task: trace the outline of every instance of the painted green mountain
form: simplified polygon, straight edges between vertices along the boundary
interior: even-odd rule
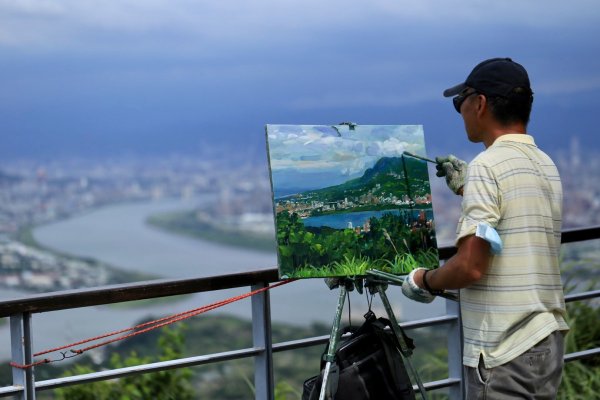
[[[413,199],[417,196],[423,196],[430,193],[429,179],[426,162],[407,157],[382,157],[372,167],[365,170],[362,176],[337,185],[301,193],[298,197],[326,202],[351,201],[358,203],[371,202],[373,197],[382,198],[388,198],[392,197],[401,198],[409,194]],[[407,191],[407,181],[409,186]]]

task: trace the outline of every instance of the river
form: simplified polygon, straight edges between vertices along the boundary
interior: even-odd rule
[[[337,229],[342,229],[362,226],[373,217],[379,219],[386,214],[400,215],[404,218],[408,218],[410,214],[410,210],[389,209],[391,210],[371,211],[363,211],[344,213],[337,213],[308,217],[302,220],[302,221],[305,226],[317,227],[325,226]],[[417,219],[422,211],[427,219],[432,220],[433,218],[433,211],[430,207],[429,209],[418,209],[412,210],[412,218]]]
[[[83,215],[39,227],[34,230],[34,238],[45,246],[77,256],[93,257],[123,269],[154,274],[163,278],[181,278],[200,277],[275,267],[277,263],[277,254],[233,247],[163,232],[146,224],[145,219],[152,214],[169,211],[192,209],[204,200],[162,200],[108,206]],[[250,288],[239,288],[224,291],[201,293],[157,304],[128,308],[109,306],[76,309],[33,315],[34,351],[47,349],[111,331],[131,326],[144,317],[169,315],[198,307],[239,294],[247,292]],[[315,321],[331,323],[335,313],[338,292],[330,290],[320,278],[293,282],[271,291],[272,321],[300,325],[305,325]],[[387,293],[399,320],[403,321],[444,314],[444,302],[437,300],[428,306],[406,300],[397,288],[392,287]],[[225,306],[210,313],[227,313],[250,318],[250,299]],[[367,309],[366,297],[355,292],[351,294],[352,318],[359,318]],[[7,325],[0,327],[0,358],[7,358],[11,352]],[[26,293],[2,290],[0,300],[26,296]],[[384,315],[382,304],[376,299],[373,308],[379,314]]]

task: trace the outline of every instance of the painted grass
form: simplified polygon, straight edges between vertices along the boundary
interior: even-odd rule
[[[321,277],[344,276],[346,277],[366,275],[366,271],[369,269],[371,264],[368,258],[358,257],[360,258],[346,256],[343,262],[335,262],[328,266],[321,267],[317,267],[310,265],[296,270],[293,277],[302,278],[316,278]]]
[[[302,278],[345,277],[365,276],[367,270],[374,269],[398,275],[406,275],[416,268],[421,267],[434,268],[438,266],[438,259],[437,250],[433,249],[427,251],[419,252],[414,256],[408,253],[400,254],[396,255],[393,260],[378,259],[373,261],[366,257],[345,256],[343,261],[336,261],[329,265],[320,267],[310,265],[294,270],[293,278]]]

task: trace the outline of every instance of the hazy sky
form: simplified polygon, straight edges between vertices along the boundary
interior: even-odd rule
[[[536,97],[530,130],[544,146],[564,147],[574,135],[587,147],[597,148],[599,141],[594,117],[600,112],[600,9],[599,1],[455,0],[288,1],[282,0],[229,1],[173,0],[0,0],[0,158],[88,155],[194,153],[214,142],[234,143],[232,153],[265,152],[265,124],[333,124],[348,120],[363,124],[423,124],[429,153],[479,151],[478,145],[467,146],[461,118],[440,92],[464,79],[475,64],[488,57],[509,56],[527,67]]]

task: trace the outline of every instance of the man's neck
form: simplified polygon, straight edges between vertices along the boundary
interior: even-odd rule
[[[487,148],[493,144],[498,137],[508,134],[527,134],[526,126],[520,123],[514,123],[516,124],[504,125],[497,125],[490,128],[487,132],[484,142],[485,147]]]

